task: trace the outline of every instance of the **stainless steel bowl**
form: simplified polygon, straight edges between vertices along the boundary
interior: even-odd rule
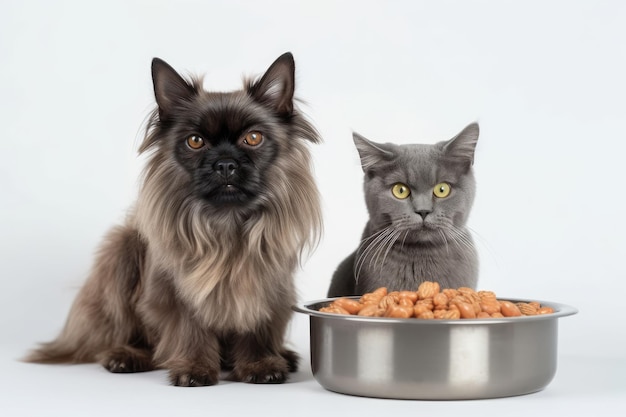
[[[318,312],[320,308],[329,304],[334,299],[324,299],[292,307],[295,311],[310,315],[311,366],[314,377],[323,387],[331,391],[360,396],[403,399],[450,400],[492,398],[520,395],[539,391],[548,385],[555,375],[557,364],[558,319],[577,313],[577,309],[563,304],[541,301],[542,305],[551,306],[555,312],[547,315],[497,319],[430,320],[414,319],[372,318],[356,316],[347,316]],[[515,302],[527,300],[509,300]]]

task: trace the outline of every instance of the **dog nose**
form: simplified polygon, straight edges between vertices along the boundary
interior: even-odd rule
[[[431,210],[419,210],[415,212],[421,216],[424,221],[426,217],[426,216],[432,212]]]
[[[218,174],[224,178],[230,177],[235,171],[238,167],[238,163],[233,159],[221,159],[214,163],[214,169]]]

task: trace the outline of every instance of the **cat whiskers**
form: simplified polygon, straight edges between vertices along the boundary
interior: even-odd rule
[[[407,217],[403,217],[396,221],[396,227],[400,232],[404,231],[404,236],[402,239],[399,250],[403,249],[407,238],[409,233],[411,232],[413,228],[411,220]]]
[[[476,247],[470,235],[466,233],[461,229],[454,226],[455,225],[450,224],[445,227],[446,232],[443,235],[447,234],[451,238],[451,242],[457,245],[462,249],[466,249],[472,251],[476,251]],[[466,251],[464,250],[460,252],[463,253],[466,260],[469,261],[471,260],[465,255]]]
[[[474,229],[466,225],[465,227],[471,232],[472,236],[476,238],[477,242],[481,244],[487,251],[497,265],[499,266],[497,261],[497,257],[495,253],[494,248],[488,243],[487,239],[482,236]]]
[[[391,243],[385,253],[385,259],[389,249],[393,244],[397,238],[393,238],[398,232],[396,228],[391,225],[383,229],[362,240],[359,249],[367,242],[369,241],[362,252],[360,254],[355,263],[355,281],[358,283],[361,270],[371,253],[370,261],[370,265],[376,255],[380,256],[380,254],[391,241]]]
[[[376,264],[378,261],[378,259],[382,250],[385,246],[387,247],[384,254],[382,261],[379,265],[379,271],[382,272],[383,267],[385,263],[386,258],[390,250],[393,246],[401,234],[401,231],[395,229],[391,236],[386,239],[380,246],[380,249],[378,250],[378,254],[376,258]],[[371,267],[372,258],[370,261],[370,265]]]
[[[407,228],[400,247],[400,249],[401,251],[404,247],[405,242],[408,235],[411,229]]]
[[[438,229],[439,234],[444,242],[446,249],[446,253],[449,254],[449,246],[447,238],[445,233],[442,229]]]

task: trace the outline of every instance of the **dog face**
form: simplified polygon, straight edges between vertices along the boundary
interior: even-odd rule
[[[158,120],[140,150],[156,149],[158,163],[175,165],[179,168],[171,170],[172,179],[191,198],[197,198],[213,210],[239,210],[248,211],[256,209],[265,201],[274,198],[272,187],[284,180],[286,174],[282,168],[287,164],[297,164],[292,155],[293,141],[300,141],[304,138],[316,142],[318,133],[294,114],[293,100],[294,84],[294,69],[292,56],[287,54],[280,57],[257,82],[248,82],[243,90],[226,93],[207,92],[202,89],[200,80],[186,81],[164,62],[155,58],[153,62],[153,79],[158,108]]]

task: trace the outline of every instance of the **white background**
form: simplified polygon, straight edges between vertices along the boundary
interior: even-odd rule
[[[8,416],[60,415],[237,414],[313,415],[353,411],[379,415],[398,410],[444,414],[464,412],[522,414],[546,412],[619,415],[626,404],[626,328],[624,320],[626,226],[623,161],[626,147],[626,4],[618,1],[255,1],[41,1],[1,0],[0,15],[0,414]],[[53,338],[61,328],[70,305],[89,268],[100,238],[110,226],[122,220],[136,193],[143,161],[136,153],[145,118],[154,105],[149,63],[154,55],[164,59],[180,71],[204,75],[207,89],[238,90],[243,75],[259,75],[284,51],[291,51],[296,59],[297,95],[307,103],[301,107],[324,136],[324,143],[313,148],[316,175],[324,203],[325,235],[296,278],[301,301],[323,298],[335,266],[356,247],[366,216],[362,193],[362,174],[351,136],[352,129],[378,142],[432,142],[448,139],[473,120],[480,122],[481,132],[475,162],[478,191],[470,221],[481,256],[480,288],[490,289],[502,296],[557,301],[577,307],[580,314],[559,320],[559,368],[554,381],[541,393],[509,399],[467,402],[409,402],[357,398],[327,392],[314,381],[308,365],[308,318],[295,316],[289,334],[290,343],[304,358],[302,369],[284,386],[255,386],[233,383],[198,389],[179,389],[167,386],[165,371],[133,375],[111,375],[96,365],[48,366],[24,364],[16,360],[36,343]]]

